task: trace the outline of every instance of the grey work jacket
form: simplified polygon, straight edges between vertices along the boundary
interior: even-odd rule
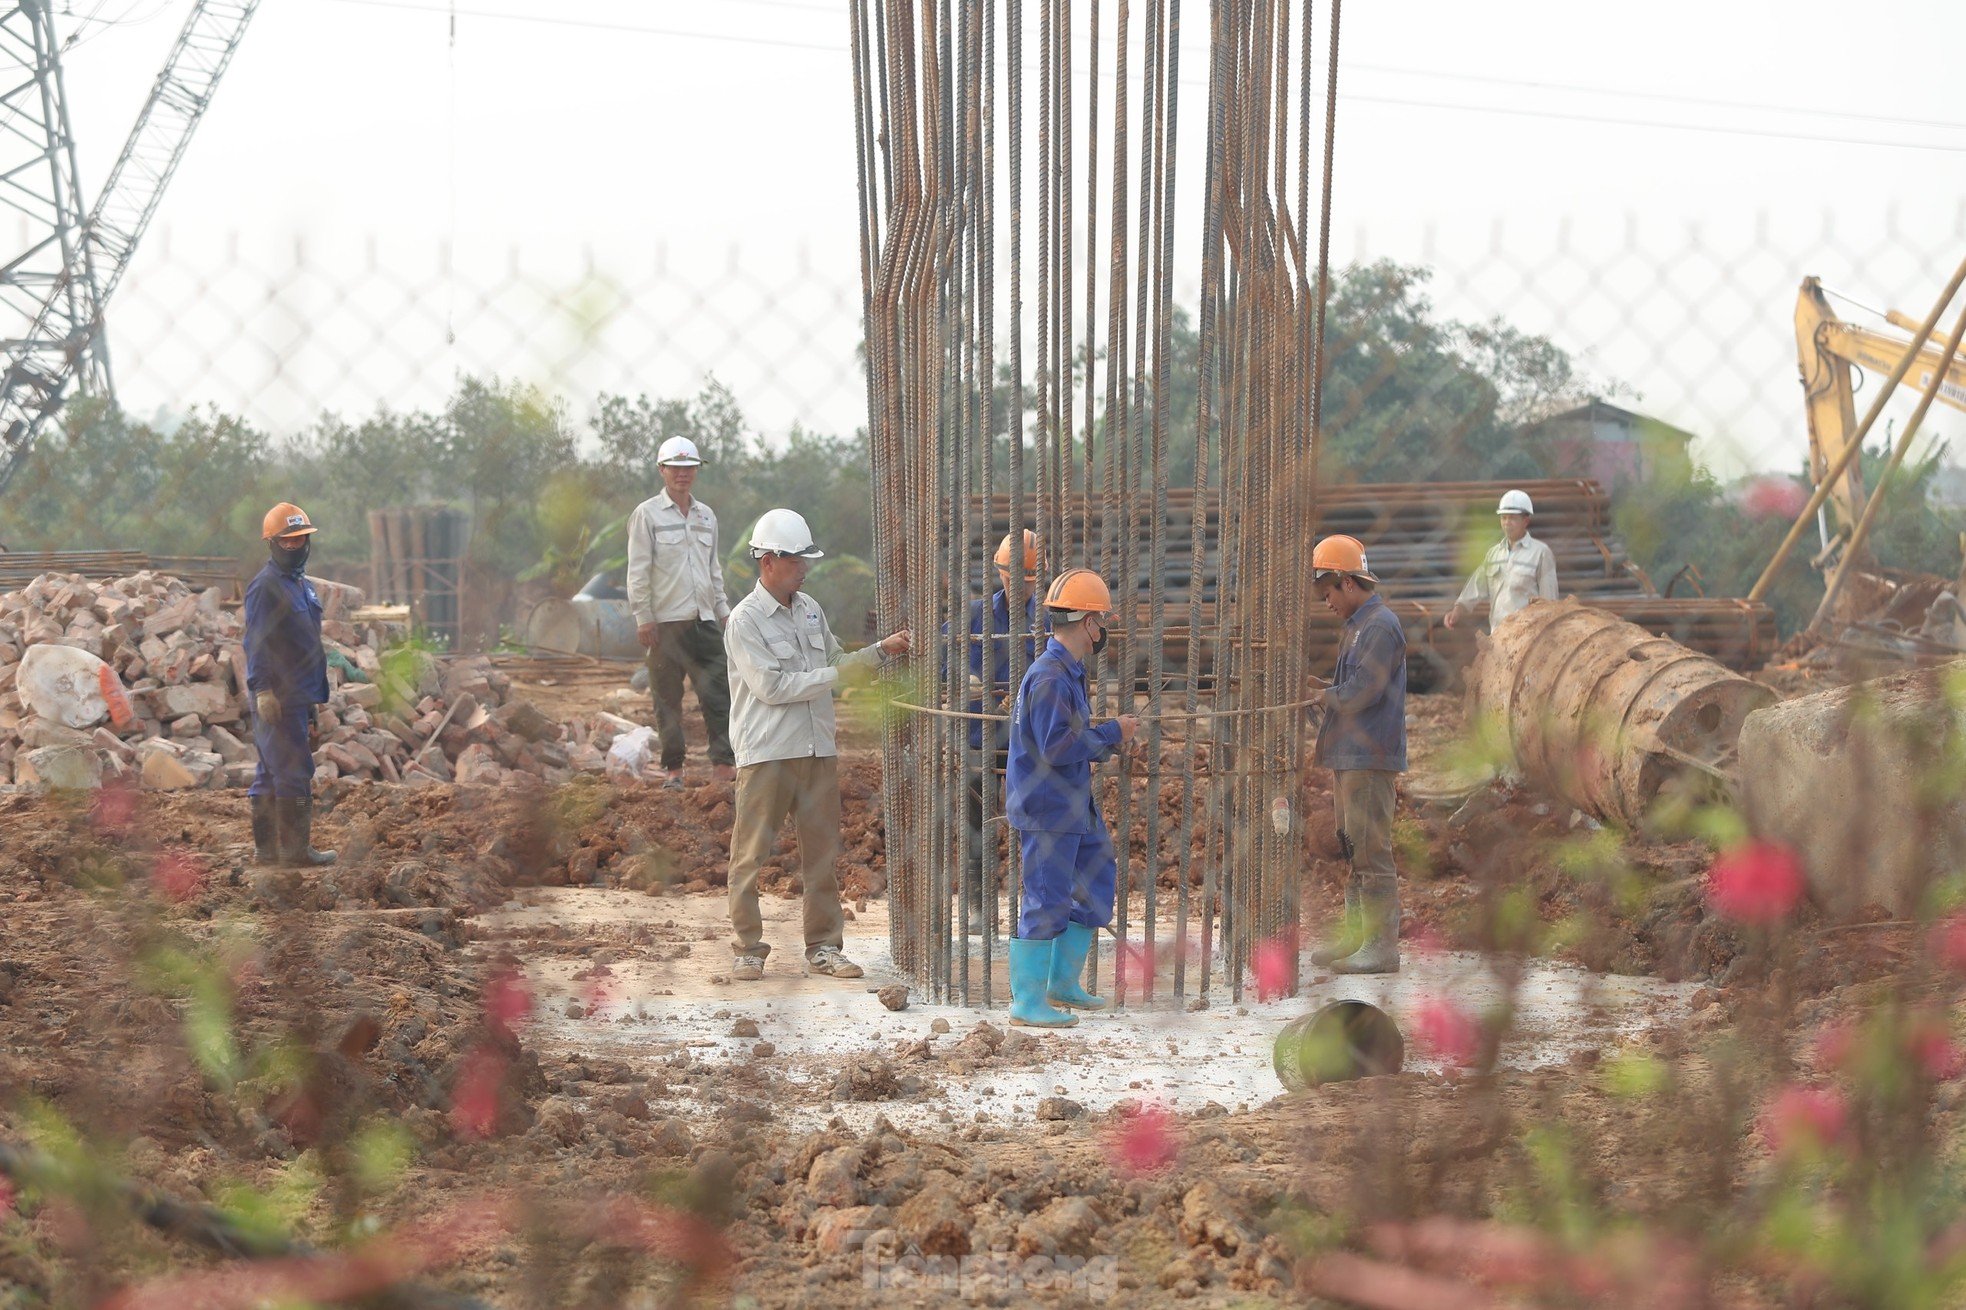
[[[780,604],[760,583],[732,609],[724,634],[731,694],[730,732],[738,768],[773,760],[836,756],[838,752],[833,694],[843,669],[877,670],[883,659],[877,645],[849,654],[840,647],[820,606],[803,592],[795,593],[789,606]]]

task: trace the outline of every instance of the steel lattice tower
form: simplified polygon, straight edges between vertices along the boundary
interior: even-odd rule
[[[24,0],[0,6],[0,60],[11,60],[15,70],[0,98],[0,199],[23,217],[19,252],[0,268],[0,346],[6,356],[0,379],[0,490],[5,488],[44,424],[61,408],[72,386],[107,397],[112,394],[102,316],[260,0],[196,2],[93,208],[85,210],[68,116],[60,53],[49,0]]]

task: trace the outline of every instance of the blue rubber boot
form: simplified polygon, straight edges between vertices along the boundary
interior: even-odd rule
[[[1096,939],[1096,930],[1077,923],[1068,923],[1062,935],[1054,941],[1048,977],[1048,998],[1051,1004],[1077,1010],[1102,1010],[1108,1005],[1106,999],[1090,993],[1082,986],[1083,971],[1086,959]]]
[[[1009,942],[1009,969],[1011,990],[1010,1023],[1014,1025],[1052,1028],[1069,1027],[1078,1023],[1075,1015],[1051,1007],[1045,999],[1054,946],[1053,941],[1015,938]]]

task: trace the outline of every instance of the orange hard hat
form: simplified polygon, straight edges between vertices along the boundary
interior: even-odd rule
[[[306,513],[296,505],[286,502],[281,502],[268,511],[263,520],[263,540],[309,535],[318,531]]]
[[[1029,529],[1023,529],[1023,550],[1024,572],[1027,581],[1033,580],[1037,571],[1039,558],[1038,538],[1035,532]],[[1006,571],[1010,569],[1013,556],[1014,535],[1007,533],[997,546],[993,559],[997,568]]]
[[[1368,569],[1365,551],[1362,543],[1353,536],[1336,535],[1323,538],[1314,548],[1312,563],[1315,581],[1329,573],[1348,574],[1376,582],[1376,577]]]
[[[1046,608],[1063,614],[1107,616],[1112,612],[1112,595],[1106,583],[1095,571],[1084,568],[1073,568],[1061,573],[1050,586],[1045,601]]]

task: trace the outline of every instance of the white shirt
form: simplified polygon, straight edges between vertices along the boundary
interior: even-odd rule
[[[720,621],[729,615],[730,607],[724,587],[716,516],[709,506],[693,496],[687,516],[676,506],[666,487],[634,510],[628,522],[627,594],[637,625],[659,622]]]
[[[1490,600],[1489,628],[1491,632],[1511,615],[1537,598],[1554,600],[1557,596],[1556,566],[1553,551],[1545,544],[1526,533],[1520,542],[1510,543],[1506,537],[1490,549],[1460,594],[1457,603],[1467,605],[1483,599]]]
[[[843,668],[877,669],[883,659],[877,645],[847,655],[840,647],[820,606],[803,592],[795,593],[789,606],[780,604],[760,583],[731,610],[724,634],[731,694],[730,732],[738,768],[773,760],[837,756],[835,713],[832,694]]]

